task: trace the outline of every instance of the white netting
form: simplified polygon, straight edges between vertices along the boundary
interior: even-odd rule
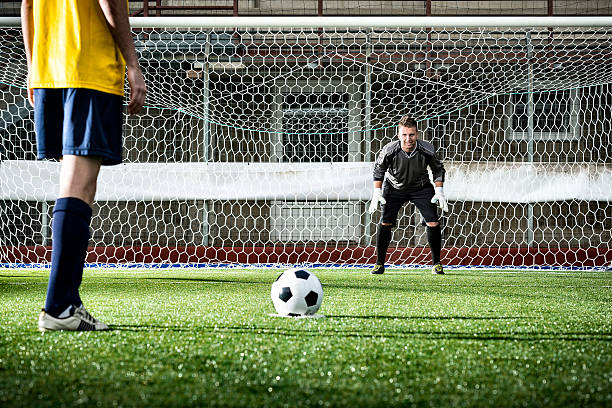
[[[102,169],[95,206],[88,262],[227,263],[372,263],[375,230],[380,214],[370,218],[365,211],[372,190],[372,162],[381,146],[395,138],[396,122],[407,113],[418,119],[422,138],[435,144],[447,170],[446,194],[450,200],[450,214],[443,218],[444,264],[501,265],[598,266],[611,264],[612,216],[612,26],[516,27],[459,27],[461,19],[446,28],[344,27],[255,27],[201,28],[191,20],[190,28],[170,28],[141,23],[133,32],[149,90],[145,112],[125,122],[125,164]],[[26,65],[19,28],[3,27],[0,57],[0,263],[46,262],[50,259],[51,213],[57,190],[59,163],[36,161],[32,111],[25,98]],[[390,263],[426,263],[429,259],[425,230],[413,205],[407,205],[400,216],[388,256]]]

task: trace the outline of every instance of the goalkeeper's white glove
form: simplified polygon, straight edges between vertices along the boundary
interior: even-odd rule
[[[431,203],[438,203],[439,207],[441,208],[443,212],[448,212],[448,204],[444,194],[443,187],[435,187],[435,194],[433,198],[431,199]]]
[[[386,201],[382,195],[382,189],[380,188],[374,188],[370,205],[368,211],[371,215],[373,213],[377,210],[379,202],[381,204],[386,204]]]

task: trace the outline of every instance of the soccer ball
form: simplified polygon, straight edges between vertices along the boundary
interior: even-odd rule
[[[322,286],[319,280],[313,273],[301,268],[295,268],[284,271],[272,285],[271,292],[272,301],[278,314],[284,316],[295,316],[314,315],[320,307],[323,299],[323,293]]]

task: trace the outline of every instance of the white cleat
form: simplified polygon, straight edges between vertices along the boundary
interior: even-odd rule
[[[39,317],[38,324],[39,330],[43,332],[48,330],[91,331],[96,331],[109,330],[108,326],[94,318],[84,307],[78,307],[70,306],[70,315],[64,318],[57,318],[50,315],[43,309]]]

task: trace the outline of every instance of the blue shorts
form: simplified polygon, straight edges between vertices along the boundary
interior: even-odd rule
[[[65,88],[51,89],[44,89],[34,89],[34,95],[35,107],[34,112],[38,159],[58,159],[65,155],[71,155],[101,157],[103,165],[121,164],[122,158],[123,96],[82,88]]]

